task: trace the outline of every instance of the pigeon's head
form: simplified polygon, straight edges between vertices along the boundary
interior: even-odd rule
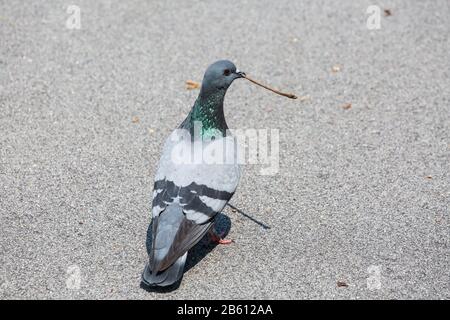
[[[221,91],[225,92],[234,80],[236,79],[245,77],[245,73],[239,71],[236,67],[231,61],[225,60],[219,60],[214,63],[208,67],[205,73],[202,83],[201,94],[212,94]]]

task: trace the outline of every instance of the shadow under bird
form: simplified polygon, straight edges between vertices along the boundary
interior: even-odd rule
[[[240,167],[237,160],[236,138],[231,135],[225,120],[223,107],[224,99],[227,90],[234,80],[244,78],[278,94],[294,99],[295,95],[283,93],[261,84],[250,78],[243,72],[238,71],[232,61],[220,60],[209,66],[204,75],[199,95],[187,117],[177,129],[173,131],[165,143],[155,178],[152,207],[152,218],[147,239],[147,247],[149,259],[142,274],[142,282],[149,287],[163,287],[172,285],[181,279],[189,250],[202,239],[205,234],[209,233],[213,241],[222,244],[227,244],[231,242],[222,238],[215,229],[216,218],[233,195],[240,179]],[[205,154],[210,158],[205,161]]]

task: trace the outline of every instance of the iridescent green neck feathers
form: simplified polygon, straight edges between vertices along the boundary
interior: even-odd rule
[[[202,139],[206,139],[211,138],[219,134],[225,136],[228,128],[225,120],[223,106],[224,98],[226,90],[219,90],[204,97],[201,92],[192,109],[187,117],[179,127],[190,131],[192,135],[195,123],[200,124],[201,128],[199,133],[202,137]]]

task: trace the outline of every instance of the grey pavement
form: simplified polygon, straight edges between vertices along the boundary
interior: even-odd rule
[[[4,1],[0,1],[0,299],[187,299],[219,298],[230,299],[395,299],[399,298],[450,299],[450,106],[449,1],[437,1],[272,1],[250,0],[237,3],[218,1]],[[241,182],[231,204],[251,217],[271,227],[267,230],[228,207],[224,213],[231,221],[229,237],[235,240],[233,245],[212,247],[205,239],[197,251],[207,255],[195,261],[195,255],[179,289],[169,292],[148,292],[139,287],[140,275],[146,261],[145,236],[150,214],[153,178],[163,140],[184,119],[199,91],[185,89],[185,80],[200,81],[206,67],[217,59],[231,59],[241,69],[260,81],[305,97],[295,101],[280,97],[240,79],[228,91],[225,109],[230,128],[280,129],[280,171],[272,176],[261,176],[257,165],[245,166]],[[380,29],[368,30],[366,9],[373,4],[381,8]],[[67,29],[68,5],[80,6],[81,29]]]

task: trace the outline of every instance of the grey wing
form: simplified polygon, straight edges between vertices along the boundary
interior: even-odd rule
[[[218,212],[220,212],[233,194],[225,191],[215,190],[204,185],[199,185],[194,182],[187,186],[183,187],[176,186],[172,181],[160,180],[155,182],[155,190],[153,202],[153,213],[151,242],[149,255],[150,259],[150,266],[152,271],[162,271],[171,265],[197,243],[198,243],[211,227]]]
[[[240,177],[240,169],[237,163],[209,165],[201,165],[191,164],[189,151],[186,155],[185,161],[174,161],[173,156],[174,149],[185,144],[186,150],[191,150],[191,141],[188,130],[184,130],[187,134],[184,140],[179,138],[180,131],[176,129],[166,141],[157,171],[153,197],[152,214],[153,218],[152,227],[152,243],[149,255],[151,265],[158,268],[150,268],[154,271],[163,270],[168,267],[199,241],[211,227],[218,212],[222,210],[235,191]],[[227,136],[224,141],[231,145],[227,147],[227,155],[234,157],[234,147],[235,139]],[[216,139],[214,143],[220,143],[221,139]]]

